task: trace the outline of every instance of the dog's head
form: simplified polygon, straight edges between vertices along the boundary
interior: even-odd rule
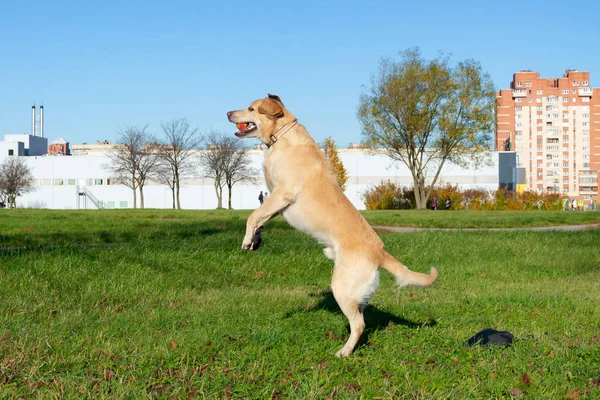
[[[230,122],[235,123],[238,130],[235,135],[241,138],[257,138],[266,143],[270,142],[270,136],[274,133],[284,124],[294,118],[284,106],[280,98],[276,95],[268,94],[268,97],[254,101],[245,109],[226,112]]]

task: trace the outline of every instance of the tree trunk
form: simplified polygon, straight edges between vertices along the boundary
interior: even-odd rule
[[[171,188],[172,192],[172,208],[175,209],[176,209],[176,200],[175,187],[173,187]]]
[[[136,209],[137,207],[137,195],[136,188],[133,188],[133,208]]]
[[[232,185],[229,185],[228,183],[228,209],[232,210]]]
[[[139,186],[140,194],[140,208],[143,209],[144,209],[144,199],[143,186],[141,185]]]
[[[217,208],[222,208],[222,190],[219,185],[218,183],[219,182],[215,180],[214,184],[216,196],[218,201]]]
[[[427,196],[425,190],[425,180],[421,173],[417,173],[417,177],[413,176],[414,187],[415,201],[415,205],[417,209],[426,209],[427,201]]]
[[[179,177],[180,176],[176,175],[175,180],[176,189],[176,193],[177,209],[181,209],[180,198],[180,184]]]

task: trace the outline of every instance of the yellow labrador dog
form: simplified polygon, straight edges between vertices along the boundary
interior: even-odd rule
[[[436,281],[439,272],[433,267],[428,275],[411,271],[387,252],[380,238],[346,197],[338,184],[328,161],[305,128],[283,104],[278,96],[269,94],[267,98],[254,101],[246,109],[227,112],[229,121],[235,123],[238,129],[236,136],[243,138],[257,138],[269,148],[265,153],[264,172],[267,185],[271,194],[265,202],[249,216],[241,249],[257,249],[260,244],[262,226],[279,212],[291,226],[312,236],[325,246],[324,255],[335,262],[331,286],[336,301],[349,321],[351,331],[349,339],[336,355],[342,358],[351,354],[364,329],[363,309],[376,290],[379,282],[378,267],[382,267],[395,276],[399,286],[411,285],[430,286]]]

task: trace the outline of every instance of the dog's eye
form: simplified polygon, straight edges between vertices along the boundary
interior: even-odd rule
[[[254,111],[254,108],[253,107],[249,107],[248,110],[248,111],[252,111],[250,112]]]

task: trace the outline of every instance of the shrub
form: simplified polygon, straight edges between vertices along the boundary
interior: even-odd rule
[[[369,210],[400,209],[411,209],[415,203],[414,196],[414,191],[393,183],[389,180],[385,181],[382,180],[379,184],[368,189],[364,192],[362,196],[365,202],[365,206]]]
[[[530,190],[519,194],[500,187],[494,191],[478,188],[461,191],[457,185],[447,184],[443,186],[434,187],[428,200],[427,207],[431,209],[431,200],[436,197],[439,211],[445,209],[445,199],[450,197],[452,210],[468,209],[473,210],[532,210],[536,209],[549,210],[561,210],[563,196],[556,193],[545,193],[539,194]],[[362,194],[367,210],[400,209],[407,209],[414,208],[415,202],[414,191],[411,187],[401,186],[391,182],[382,180],[378,185],[369,188]]]

